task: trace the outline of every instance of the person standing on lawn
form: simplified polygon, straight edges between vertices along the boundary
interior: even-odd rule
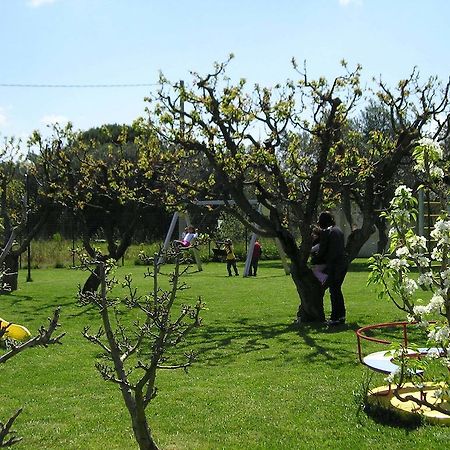
[[[262,247],[257,238],[254,244],[254,245],[250,267],[249,275],[252,276],[256,276],[257,274],[258,264],[262,254]]]
[[[345,240],[343,232],[336,224],[333,215],[328,211],[324,211],[319,215],[318,224],[321,230],[320,235],[320,244],[317,255],[318,260],[322,262],[326,265],[324,272],[328,275],[326,286],[329,288],[331,304],[331,316],[327,323],[329,326],[333,326],[345,323],[346,317],[346,312],[344,299],[342,291],[342,286],[347,272],[348,266],[347,258],[345,252]]]
[[[226,260],[227,266],[228,276],[232,276],[232,270],[230,269],[233,269],[236,276],[238,276],[239,275],[236,263],[236,257],[234,253],[234,250],[231,239],[227,239],[225,242]]]

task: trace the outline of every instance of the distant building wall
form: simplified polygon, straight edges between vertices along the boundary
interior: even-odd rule
[[[358,257],[369,257],[376,253],[377,253],[378,231],[377,229],[370,237],[363,246],[359,252]],[[342,208],[337,208],[333,210],[337,225],[341,228],[344,233],[346,241],[351,231],[350,227],[346,219]],[[362,224],[362,220],[361,215],[354,207],[352,213],[356,225],[359,226]]]

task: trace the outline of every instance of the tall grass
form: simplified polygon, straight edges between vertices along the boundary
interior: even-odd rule
[[[74,242],[70,240],[64,240],[57,233],[52,239],[46,240],[39,240],[31,242],[30,253],[31,257],[30,264],[31,269],[46,268],[69,268],[78,263],[72,256],[72,248],[82,248],[82,242],[78,240]],[[128,249],[123,260],[129,260],[134,262],[135,264],[140,265],[141,261],[139,257],[140,251],[150,255],[157,252],[162,242],[150,243],[132,244]],[[273,239],[261,240],[263,247],[263,252],[262,259],[278,259],[279,256],[277,248]],[[209,244],[203,245],[199,247],[201,260],[206,262],[212,260],[213,256],[212,250],[215,246],[214,241]],[[234,247],[237,258],[241,261],[245,261],[248,248],[246,242],[235,242]],[[21,255],[20,264],[22,268],[26,268],[28,264],[27,253]],[[106,242],[100,241],[94,244],[103,252],[107,251]]]
[[[191,288],[182,292],[177,303],[193,303],[200,294],[209,309],[203,313],[204,325],[192,335],[181,350],[195,349],[199,357],[188,373],[172,371],[161,372],[158,383],[159,393],[148,411],[155,436],[162,449],[275,449],[414,449],[447,448],[450,437],[450,428],[429,426],[406,429],[395,423],[385,424],[357,412],[354,397],[367,370],[357,361],[355,330],[363,325],[404,318],[390,303],[377,300],[375,294],[366,287],[367,273],[362,264],[349,272],[344,287],[348,316],[347,325],[331,329],[318,325],[305,325],[299,328],[291,324],[299,302],[291,277],[285,276],[280,262],[263,260],[257,277],[227,277],[225,265],[220,263],[205,263],[204,270],[187,276],[185,280]],[[25,283],[25,273],[20,272],[20,290],[1,298],[0,316],[26,325],[33,333],[57,305],[62,305],[62,331],[67,332],[63,345],[55,348],[33,349],[23,353],[1,368],[0,421],[21,405],[25,407],[15,427],[24,438],[18,449],[136,449],[126,411],[123,406],[117,386],[103,381],[94,368],[94,362],[99,357],[97,348],[82,339],[81,331],[86,324],[94,330],[100,323],[95,309],[77,307],[75,302],[76,286],[84,281],[87,274],[67,269],[54,270],[48,269],[35,271],[32,283]],[[131,260],[117,270],[119,276],[132,272],[139,289],[150,289],[150,280],[143,277],[146,267],[135,266]],[[376,385],[385,384],[383,376],[375,374],[372,382]],[[165,266],[161,272],[167,273],[171,267]],[[327,296],[326,309],[329,313],[329,300]]]

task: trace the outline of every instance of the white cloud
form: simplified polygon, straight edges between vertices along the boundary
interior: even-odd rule
[[[50,125],[58,123],[59,124],[66,124],[70,120],[64,116],[60,115],[50,114],[51,115],[46,115],[41,118],[40,121],[43,125]]]
[[[52,4],[59,0],[29,0],[28,3],[28,5],[34,8],[37,8],[47,4]]]
[[[358,5],[362,5],[362,0],[339,0],[339,5],[343,6],[344,7],[348,6],[352,4]]]

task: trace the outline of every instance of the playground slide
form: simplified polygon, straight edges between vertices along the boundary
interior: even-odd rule
[[[10,323],[1,318],[0,319],[0,327],[2,330],[6,329],[5,334],[4,332],[3,338],[9,338],[21,341],[27,339],[32,336],[31,335],[30,331],[25,327],[21,325]]]

